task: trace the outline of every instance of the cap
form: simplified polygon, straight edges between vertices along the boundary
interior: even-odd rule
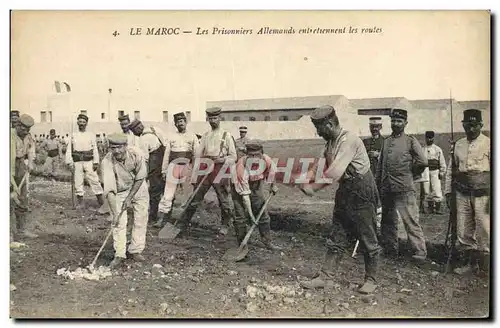
[[[221,114],[222,109],[219,107],[211,107],[206,110],[206,114],[209,116],[217,116]]]
[[[312,121],[319,121],[327,119],[334,115],[335,115],[335,108],[329,105],[324,105],[326,106],[322,106],[315,109],[310,116]]]
[[[83,114],[79,114],[77,118],[77,120],[80,119],[85,119],[88,123],[88,119],[89,119],[87,115]]]
[[[54,130],[56,129],[50,129],[49,133],[51,134],[54,133],[54,135],[56,131]]]
[[[120,121],[126,120],[130,120],[129,115],[127,114],[125,114],[118,117],[119,122]]]
[[[126,145],[127,143],[127,135],[126,135],[123,133],[114,133],[108,136],[108,140],[110,145]]]
[[[369,124],[372,125],[378,125],[382,124],[382,118],[380,117],[370,117],[369,120]]]
[[[474,109],[468,109],[463,112],[464,116],[462,123],[463,122],[468,122],[473,123],[478,122],[482,122],[482,115],[480,110]]]
[[[176,121],[180,119],[186,119],[186,116],[184,112],[179,112],[181,113],[177,113],[173,115],[174,121]]]
[[[261,140],[260,140],[254,139],[256,140],[251,140],[247,142],[245,146],[247,151],[249,150],[253,151],[262,150],[263,148],[263,144]]]
[[[34,124],[34,119],[30,116],[26,114],[22,114],[19,119],[19,123],[29,128],[33,126]]]
[[[129,128],[129,129],[133,129],[137,127],[141,122],[142,121],[140,121],[136,119],[130,123]]]
[[[400,118],[407,119],[408,117],[407,111],[403,109],[399,109],[395,108],[396,109],[393,109],[390,115],[391,118]]]
[[[247,127],[245,126],[240,126],[239,129],[240,132],[247,132]]]
[[[14,115],[15,115],[19,116],[20,114],[19,110],[11,110],[11,116]]]
[[[425,137],[428,138],[434,138],[435,134],[435,132],[433,131],[426,131],[425,133]]]

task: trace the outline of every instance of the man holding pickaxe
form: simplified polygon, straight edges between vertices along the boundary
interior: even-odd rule
[[[30,134],[30,129],[34,124],[34,120],[30,115],[22,114],[17,122],[15,128],[11,130],[11,174],[10,183],[12,192],[11,197],[15,203],[14,211],[16,220],[16,235],[31,238],[39,237],[27,229],[26,213],[28,205],[27,178],[34,167],[35,151],[35,143]],[[27,165],[25,161],[27,159]]]

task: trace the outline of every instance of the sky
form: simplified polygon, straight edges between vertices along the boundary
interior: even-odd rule
[[[256,11],[252,12],[194,11],[179,12],[153,11],[89,11],[57,12],[13,11],[11,18],[11,107],[37,116],[48,105],[47,98],[55,94],[54,80],[67,81],[71,86],[76,99],[100,99],[82,104],[75,100],[71,106],[102,112],[109,87],[113,90],[113,107],[128,106],[144,112],[166,110],[191,110],[193,120],[203,120],[207,101],[340,94],[350,98],[402,96],[411,99],[447,98],[451,94],[457,100],[490,100],[490,17],[487,11],[400,11],[331,12],[325,11],[291,12]],[[358,28],[358,33],[312,35],[298,34],[299,29],[308,28]],[[177,27],[194,33],[168,36],[145,35],[147,28]],[[273,28],[295,28],[295,34],[273,35],[256,35],[259,29],[266,26]],[[229,29],[253,29],[252,35],[212,35],[213,27]],[[381,34],[361,34],[361,28],[380,28]],[[142,28],[143,35],[129,35],[132,28]],[[210,30],[208,35],[195,35],[198,28]]]

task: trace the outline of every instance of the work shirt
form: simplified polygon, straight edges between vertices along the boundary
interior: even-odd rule
[[[177,132],[168,135],[168,139],[165,144],[165,151],[163,159],[162,170],[163,173],[167,172],[168,166],[169,163],[176,158],[189,156],[189,160],[193,157],[197,148],[199,144],[199,140],[195,134],[186,132],[182,133],[175,131]]]
[[[95,134],[87,131],[83,132],[77,131],[79,132],[74,132],[71,138],[71,142],[68,143],[65,159],[66,164],[73,163],[72,152],[74,151],[78,152],[87,151],[93,151],[93,161],[94,165],[99,163],[99,154]]]
[[[201,157],[214,158],[225,157],[226,162],[232,163],[236,163],[237,157],[236,150],[234,140],[230,133],[226,131],[226,136],[224,140],[222,140],[223,135],[225,131],[221,128],[217,128],[217,129],[209,131],[204,134],[196,151],[196,156],[194,157],[201,158]],[[222,143],[222,151],[221,148],[221,141]]]
[[[162,132],[158,129],[153,127],[145,128],[142,134],[139,138],[139,147],[143,153],[143,155],[146,161],[149,161],[149,153],[153,152],[159,149],[163,145],[164,141]]]
[[[482,134],[480,134],[476,139],[470,141],[466,138],[459,139],[456,143],[455,146],[454,158],[457,165],[457,173],[478,172],[490,172],[491,166],[490,138],[489,138]],[[452,164],[452,160],[450,160],[447,169],[446,174],[445,193],[451,193]]]
[[[51,139],[50,138],[45,140],[42,143],[41,148],[48,152],[54,150],[58,150],[59,155],[61,155],[61,142],[63,142],[56,139],[57,138]]]
[[[423,146],[423,150],[425,155],[426,155],[428,162],[429,168],[431,171],[434,167],[434,166],[438,165],[439,173],[443,174],[443,176],[446,172],[446,163],[444,155],[442,149],[438,146],[434,144],[433,144],[429,146],[427,145]]]
[[[246,151],[246,144],[250,139],[246,136],[242,138],[238,138],[235,142],[235,146],[237,151],[238,156],[240,156],[240,157],[244,155]]]
[[[406,135],[404,132],[399,135],[391,135],[384,140],[382,152],[379,161],[377,171],[377,184],[382,192],[401,192],[414,191],[414,177],[420,176],[427,166],[427,159],[419,142],[414,137]]]
[[[111,192],[116,193],[126,191],[131,189],[135,181],[146,179],[147,175],[147,169],[146,162],[140,150],[133,147],[127,147],[124,162],[117,161],[111,152],[110,152],[105,156],[101,164],[103,183],[104,196]]]
[[[35,148],[36,150],[36,145],[34,140],[32,136],[28,134],[24,139],[20,138],[15,130],[11,132],[14,134],[15,144],[15,157],[18,158],[28,159],[29,166],[32,166],[36,155]]]
[[[238,161],[236,165],[236,181],[233,182],[235,187],[236,192],[240,195],[250,195],[251,193],[249,182],[253,182],[265,179],[267,179],[273,163],[272,159],[267,155],[263,153],[262,159],[265,166],[263,170],[259,169],[259,163],[255,162],[247,162],[249,158],[246,156],[241,157]],[[251,169],[254,172],[250,172]],[[249,159],[252,161],[253,159]]]
[[[363,139],[363,143],[367,151],[370,162],[370,167],[373,174],[375,176],[378,163],[378,161],[383,145],[384,138],[381,135],[377,138],[371,137]],[[379,155],[377,156],[370,155],[370,151],[375,151],[379,152]]]

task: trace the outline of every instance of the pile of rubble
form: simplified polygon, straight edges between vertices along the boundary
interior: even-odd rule
[[[72,280],[79,280],[83,279],[97,281],[112,276],[111,271],[109,267],[100,266],[99,268],[92,270],[86,268],[82,268],[78,267],[75,271],[70,271],[70,269],[62,268],[57,270],[57,275]]]

